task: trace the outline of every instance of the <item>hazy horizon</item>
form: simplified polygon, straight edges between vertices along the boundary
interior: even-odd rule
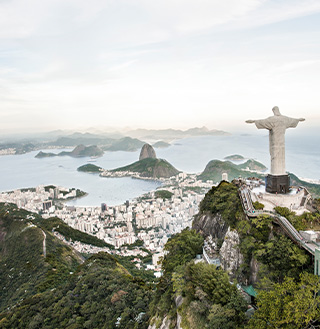
[[[246,130],[244,120],[265,118],[271,115],[272,106],[278,106],[283,114],[292,117],[306,117],[305,126],[314,127],[320,124],[320,101],[317,95],[320,76],[320,2],[309,0],[230,0],[226,1],[206,0],[199,2],[174,0],[157,2],[120,0],[116,1],[53,0],[39,1],[8,0],[0,2],[0,132],[10,132],[67,129],[77,130],[100,125],[123,127],[158,129],[174,128],[184,130],[194,126],[222,130]]]

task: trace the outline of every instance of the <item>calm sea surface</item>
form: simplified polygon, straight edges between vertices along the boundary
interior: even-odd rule
[[[88,163],[88,158],[59,157],[38,159],[34,158],[38,151],[22,155],[0,156],[0,191],[7,191],[19,188],[32,187],[42,184],[48,185],[53,184],[68,187],[75,187],[90,193],[85,197],[68,203],[81,206],[97,206],[104,202],[110,205],[120,204],[158,187],[160,182],[140,180],[128,178],[103,178],[95,174],[82,173],[77,171],[78,166]],[[226,156],[233,154],[240,154],[247,158],[253,158],[268,166],[270,161],[268,147],[268,134],[260,135],[235,135],[223,137],[205,136],[178,140],[172,143],[173,145],[165,149],[156,149],[157,156],[167,160],[178,169],[190,173],[200,173],[211,159],[222,159]],[[311,136],[298,137],[297,135],[288,132],[286,136],[286,169],[300,177],[320,180],[320,149],[318,145],[318,139]],[[93,163],[106,169],[111,169],[126,165],[138,160],[140,151],[134,152],[106,152],[103,157],[99,158]],[[50,152],[60,152],[61,150],[50,150]]]

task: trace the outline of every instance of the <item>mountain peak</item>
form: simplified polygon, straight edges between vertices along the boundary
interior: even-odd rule
[[[148,158],[152,158],[157,159],[156,154],[154,149],[150,144],[146,143],[147,144],[144,144],[142,148],[140,153],[139,160],[142,160]]]

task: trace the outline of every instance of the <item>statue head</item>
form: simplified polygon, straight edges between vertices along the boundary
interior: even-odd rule
[[[274,106],[272,110],[275,116],[280,116],[281,114],[278,107],[276,105],[275,108]]]

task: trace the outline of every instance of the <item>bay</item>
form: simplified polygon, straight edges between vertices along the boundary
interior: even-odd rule
[[[129,178],[103,178],[95,174],[82,173],[77,171],[78,167],[91,161],[89,158],[58,157],[38,159],[34,157],[38,151],[20,155],[0,156],[0,191],[7,191],[21,188],[52,184],[62,186],[79,188],[89,194],[85,197],[72,201],[68,203],[80,206],[98,206],[103,202],[112,205],[120,204],[157,188],[161,183],[148,180],[140,180]],[[170,147],[163,149],[156,149],[157,156],[167,160],[178,169],[190,173],[201,173],[209,161],[215,159],[223,160],[227,156],[233,154],[240,154],[247,158],[253,158],[269,167],[270,159],[268,147],[268,134],[234,134],[229,136],[205,136],[189,138],[173,141]],[[320,173],[319,169],[320,157],[318,138],[311,134],[297,135],[289,131],[286,135],[286,169],[299,177],[320,180]],[[135,152],[106,152],[102,157],[97,159],[92,163],[107,169],[112,169],[138,161],[140,150]],[[58,154],[60,150],[47,150]]]

